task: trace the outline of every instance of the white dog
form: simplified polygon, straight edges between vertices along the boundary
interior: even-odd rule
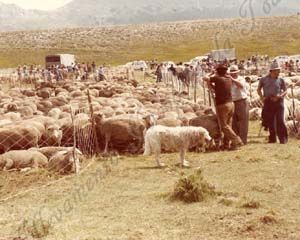
[[[148,129],[145,136],[145,148],[144,155],[150,155],[154,152],[157,163],[159,167],[163,167],[166,165],[160,161],[160,154],[162,150],[173,152],[180,152],[180,162],[182,167],[189,167],[189,162],[185,160],[185,154],[189,149],[189,148],[202,146],[203,147],[205,146],[207,141],[211,141],[212,139],[206,129],[201,127],[193,127],[189,126],[183,127],[169,127],[163,126],[157,125],[159,126],[154,126]]]

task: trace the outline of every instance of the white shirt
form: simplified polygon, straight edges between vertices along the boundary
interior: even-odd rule
[[[240,82],[243,86],[243,88],[239,88],[235,83],[233,83],[232,88],[232,97],[233,101],[236,101],[244,99],[248,99],[249,87],[248,83],[246,81],[242,76],[238,76],[238,78],[236,80]]]

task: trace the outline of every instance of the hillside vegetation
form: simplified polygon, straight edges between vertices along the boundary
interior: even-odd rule
[[[271,56],[282,54],[299,54],[300,44],[300,18],[296,16],[289,16],[285,17],[276,17],[249,19],[203,20],[167,23],[88,28],[82,28],[36,31],[0,32],[0,67],[14,67],[20,64],[44,64],[44,55],[58,53],[71,53],[76,54],[79,62],[96,61],[99,65],[104,63],[115,65],[138,59],[149,60],[155,59],[164,60],[185,61],[208,52],[212,49],[235,47],[239,58],[245,58],[255,54],[267,54]]]

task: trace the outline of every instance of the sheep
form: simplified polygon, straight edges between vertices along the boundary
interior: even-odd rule
[[[13,150],[0,155],[0,170],[6,171],[14,169],[21,170],[21,169],[34,168],[43,168],[47,167],[48,163],[48,160],[46,156],[41,153],[37,151],[31,150],[32,151],[22,150]]]
[[[157,125],[159,125],[171,127],[182,126],[182,121],[178,119],[172,118],[162,118],[158,120],[157,121]]]
[[[48,158],[49,161],[53,156],[59,152],[66,151],[72,151],[73,149],[73,147],[43,147],[41,148],[32,148],[28,150],[40,151],[38,152],[40,152]],[[78,148],[77,151],[79,151]]]
[[[41,117],[37,117],[20,122],[19,124],[24,125],[22,126],[34,127],[39,130],[39,145],[44,146],[59,146],[61,145],[62,135],[62,131],[58,121],[56,121],[53,119],[49,117],[39,116]]]
[[[77,148],[75,151],[75,155],[72,148],[63,151],[59,151],[55,154],[49,159],[48,169],[51,171],[57,172],[61,174],[65,174],[74,173],[72,172],[78,173],[80,169],[80,163],[79,159],[82,154]]]
[[[189,162],[185,160],[185,153],[192,147],[196,147],[200,145],[205,145],[206,141],[210,141],[212,140],[207,130],[201,127],[193,127],[189,126],[185,127],[169,127],[157,125],[152,127],[146,132],[145,139],[145,147],[144,154],[145,156],[150,155],[154,152],[155,157],[158,167],[163,167],[166,165],[160,161],[160,154],[163,149],[174,152],[179,150],[180,154],[180,161],[181,167],[189,167]]]
[[[61,145],[62,137],[62,131],[60,126],[56,124],[54,124],[46,127],[45,132],[42,136],[39,142],[41,146],[59,146]]]
[[[141,151],[143,144],[145,132],[146,128],[147,129],[152,125],[152,121],[150,116],[145,117],[145,119],[141,119],[137,117],[126,118],[125,116],[121,116],[105,119],[104,120],[102,114],[96,114],[95,117],[97,135],[99,144],[104,142],[104,146],[100,146],[104,149],[104,154],[108,154],[109,146],[110,145],[116,150],[123,152],[137,153]]]
[[[297,138],[298,140],[300,137],[300,123],[299,121],[295,121],[292,120],[288,121],[287,120],[286,124],[288,131],[289,136],[292,136]]]
[[[15,125],[17,126],[5,126],[4,128],[0,129],[0,153],[4,153],[10,150],[22,150],[27,149],[38,146],[39,136],[39,131],[34,127],[21,126]]]
[[[55,108],[51,109],[48,113],[48,116],[55,119],[59,119],[62,112],[59,108]]]
[[[207,129],[207,130],[212,138],[213,138],[217,145],[217,149],[219,149],[221,142],[222,137],[222,133],[220,129],[217,116],[214,114],[207,114],[209,115],[204,115],[194,118],[189,121],[189,126],[203,127],[203,128]]]

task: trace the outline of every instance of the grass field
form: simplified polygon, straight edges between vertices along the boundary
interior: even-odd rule
[[[117,240],[197,240],[284,239],[293,240],[300,239],[300,149],[299,140],[291,139],[288,145],[266,144],[266,133],[259,137],[259,123],[252,121],[249,136],[250,144],[235,152],[189,153],[186,158],[192,163],[192,168],[183,170],[176,166],[178,162],[178,154],[163,154],[163,159],[169,166],[165,169],[156,169],[153,157],[135,156],[122,156],[118,158],[106,159],[97,158],[86,160],[83,164],[83,170],[80,175],[63,178],[43,170],[21,173],[0,173],[0,239],[10,237],[24,237],[24,239]],[[76,54],[81,62],[96,60],[98,64],[104,63],[119,64],[136,59],[150,59],[183,61],[205,53],[219,45],[221,47],[231,45],[237,48],[238,56],[242,58],[256,54],[267,54],[271,55],[299,53],[300,46],[299,19],[295,17],[256,18],[256,28],[249,34],[241,34],[242,26],[251,27],[251,21],[243,19],[200,21],[116,27],[91,29],[70,29],[50,31],[15,32],[0,33],[0,67],[13,67],[19,64],[43,63],[44,56],[51,53],[68,52]],[[202,171],[205,180],[214,186],[219,195],[199,203],[187,204],[169,199],[175,184],[182,176],[194,173],[199,167]]]
[[[259,18],[254,20],[246,19],[205,20],[170,23],[136,25],[96,28],[63,29],[50,31],[6,32],[0,32],[0,67],[14,67],[20,64],[43,64],[46,54],[65,53],[75,53],[79,62],[90,62],[94,61],[98,64],[104,63],[114,65],[123,64],[132,60],[150,60],[155,59],[162,60],[186,61],[196,56],[204,54],[216,49],[235,47],[239,58],[246,58],[256,54],[267,54],[271,56],[283,54],[299,54],[300,44],[300,18],[296,16]]]
[[[95,160],[78,176],[72,176],[44,188],[37,189],[1,203],[0,207],[1,215],[0,219],[1,231],[0,236],[32,236],[44,239],[78,239],[82,240],[105,239],[117,239],[144,240],[155,239],[170,240],[189,239],[193,240],[204,239],[218,240],[229,239],[288,239],[292,240],[300,238],[300,208],[299,195],[300,185],[299,142],[292,139],[288,145],[266,145],[265,135],[258,137],[258,123],[252,123],[250,135],[250,144],[235,152],[220,152],[200,154],[189,153],[188,158],[192,164],[192,168],[183,170],[175,166],[178,161],[178,154],[166,154],[162,156],[169,167],[165,169],[156,169],[153,157],[122,157],[113,161]],[[205,179],[216,188],[221,195],[199,203],[187,204],[170,200],[169,196],[177,180],[183,175],[193,173],[197,168],[201,168]],[[7,175],[1,174],[1,199],[32,187],[34,188],[55,180],[58,176],[50,176],[45,172]]]

